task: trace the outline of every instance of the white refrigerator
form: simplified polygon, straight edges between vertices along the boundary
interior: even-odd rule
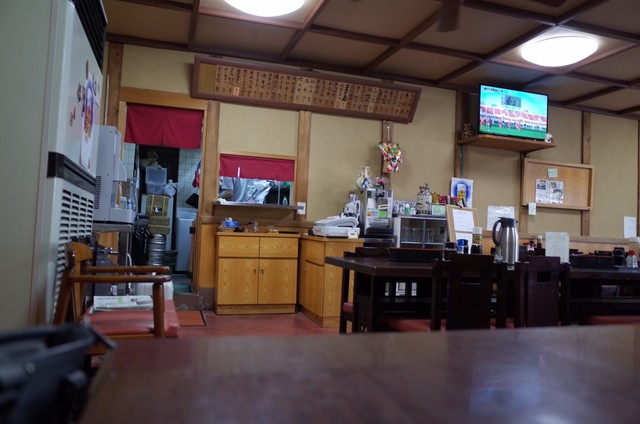
[[[72,1],[68,0],[4,0],[0,17],[0,54],[3,58],[0,87],[3,97],[0,107],[0,124],[7,139],[2,141],[5,152],[0,160],[0,175],[6,186],[2,191],[4,202],[0,231],[1,239],[0,271],[4,280],[2,291],[3,306],[0,310],[0,330],[49,323],[52,317],[64,261],[64,244],[73,238],[91,235],[97,153],[93,127],[100,123],[103,86],[102,67],[106,19],[101,0]]]

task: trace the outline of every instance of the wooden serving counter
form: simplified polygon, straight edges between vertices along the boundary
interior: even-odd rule
[[[340,319],[342,272],[341,268],[325,263],[325,256],[343,256],[346,251],[353,252],[355,248],[363,245],[364,239],[335,238],[303,235],[301,239],[301,249],[299,261],[299,270],[298,303],[302,313],[321,327],[338,328]]]
[[[215,313],[220,314],[288,313],[295,313],[297,294],[297,267],[299,234],[217,232],[216,237],[217,245],[216,256]]]

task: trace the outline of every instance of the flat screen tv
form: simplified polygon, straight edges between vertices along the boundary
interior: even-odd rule
[[[479,94],[479,116],[478,133],[545,141],[548,127],[547,117],[548,113],[548,99],[546,95],[486,85],[480,85]]]

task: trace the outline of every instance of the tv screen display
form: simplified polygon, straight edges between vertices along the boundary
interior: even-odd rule
[[[480,85],[479,96],[479,133],[538,140],[545,140],[547,132],[548,99],[546,95],[486,85]]]

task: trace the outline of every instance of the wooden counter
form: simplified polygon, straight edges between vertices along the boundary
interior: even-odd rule
[[[217,245],[216,256],[215,313],[220,314],[288,313],[294,313],[297,299],[297,266],[299,234],[290,234],[218,232],[216,236]]]
[[[301,237],[301,252],[299,262],[299,272],[298,303],[303,314],[322,327],[339,327],[341,304],[341,290],[342,272],[341,268],[325,263],[325,256],[343,256],[345,251],[354,252],[356,247],[362,246],[364,242],[363,238],[355,239],[322,237],[305,235]]]

